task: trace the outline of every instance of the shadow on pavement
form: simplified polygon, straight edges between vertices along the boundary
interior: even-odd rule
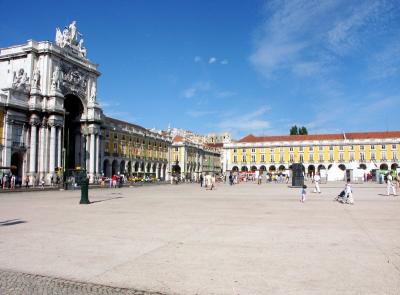
[[[94,203],[102,202],[106,201],[110,201],[111,200],[125,198],[123,197],[112,197],[114,198],[110,198],[101,200],[92,201],[90,202],[91,204]]]
[[[0,224],[0,226],[8,226],[15,225],[23,223],[26,223],[26,221],[21,220],[17,219],[13,219],[11,220],[1,221]]]

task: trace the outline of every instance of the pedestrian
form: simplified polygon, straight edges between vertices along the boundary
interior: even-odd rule
[[[200,176],[200,187],[204,186],[203,185],[203,181],[204,179],[202,173]]]
[[[304,184],[301,190],[301,197],[300,202],[304,203],[306,199],[306,195],[307,191],[306,193],[307,186],[305,185]]]
[[[30,177],[26,176],[25,181],[25,188],[28,189],[29,189],[29,178]]]
[[[319,185],[321,179],[319,173],[316,173],[314,176],[313,180],[314,184],[315,184],[314,193],[321,193]]]
[[[348,179],[344,190],[345,192],[345,199],[347,204],[351,204],[352,205],[354,204],[353,193],[350,182],[350,179]]]
[[[387,187],[387,196],[391,195],[390,194],[390,190],[391,192],[392,190],[393,196],[396,196],[396,192],[395,187],[394,185],[392,176],[391,176],[389,172],[386,177]]]
[[[44,188],[45,181],[43,176],[41,180],[41,186],[43,190]]]
[[[50,181],[51,187],[55,186],[54,185],[54,177],[52,174]]]
[[[10,181],[10,189],[13,190],[15,189],[16,177],[15,175],[12,175]]]

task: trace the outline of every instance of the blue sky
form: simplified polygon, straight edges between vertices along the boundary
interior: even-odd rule
[[[56,26],[63,27],[76,19],[79,31],[83,33],[89,59],[99,64],[102,75],[98,82],[98,98],[106,114],[150,128],[164,129],[169,125],[192,130],[201,133],[229,131],[238,137],[251,133],[260,135],[287,134],[292,124],[305,125],[311,133],[378,130],[399,130],[400,102],[400,6],[397,0],[325,1],[300,0],[286,1],[237,0],[203,1],[75,1],[34,1],[0,1],[0,10],[4,12],[0,26],[0,47],[22,43],[29,39],[42,40],[54,40]]]

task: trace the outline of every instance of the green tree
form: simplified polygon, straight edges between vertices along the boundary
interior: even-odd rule
[[[291,127],[290,131],[290,135],[298,135],[299,133],[298,127],[295,125]]]
[[[303,127],[299,128],[299,135],[308,135],[308,132],[306,127],[305,126],[301,126]]]

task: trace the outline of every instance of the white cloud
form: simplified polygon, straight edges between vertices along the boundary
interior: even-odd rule
[[[203,59],[199,56],[195,56],[194,58],[194,62],[197,63],[201,62],[202,60]]]
[[[187,111],[186,114],[191,117],[196,118],[212,115],[216,113],[215,111]]]
[[[236,95],[236,93],[231,91],[218,91],[220,92],[216,92],[215,95],[217,97],[222,98],[231,97]]]
[[[269,121],[263,118],[265,114],[269,112],[272,109],[268,106],[260,106],[257,110],[246,112],[246,115],[244,117],[242,111],[241,113],[229,111],[225,114],[221,114],[220,117],[223,118],[221,121],[216,124],[216,127],[222,131],[226,131],[230,132],[235,136],[241,136],[246,133],[254,133],[259,135],[263,134],[271,129],[271,125]]]
[[[350,54],[372,35],[385,30],[383,25],[387,22],[390,9],[396,5],[389,0],[376,0],[354,1],[352,5],[343,0],[309,1],[311,0],[292,0],[284,1],[277,0],[270,1],[266,8],[266,20],[260,28],[255,41],[255,49],[249,58],[255,69],[269,79],[287,71],[301,77],[307,77],[311,75],[326,74],[329,67],[334,67],[341,55]]]
[[[209,64],[212,64],[216,62],[218,60],[214,57],[210,57],[212,58],[209,58]]]
[[[227,65],[229,62],[227,59],[223,59],[220,63],[223,65]]]
[[[186,98],[192,98],[198,94],[202,92],[206,92],[210,90],[211,88],[211,83],[207,81],[199,81],[195,83],[190,87],[186,89],[182,92],[182,96]]]

